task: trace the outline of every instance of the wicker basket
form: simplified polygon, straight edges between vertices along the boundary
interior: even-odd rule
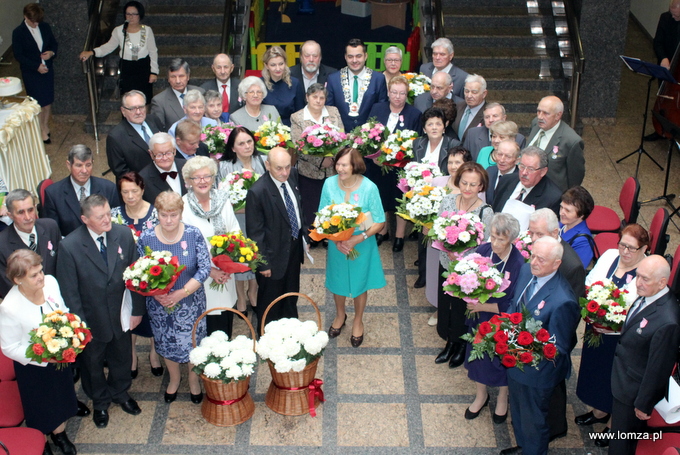
[[[205,375],[201,375],[206,393],[206,399],[202,402],[201,412],[207,422],[217,426],[225,427],[238,425],[250,419],[254,413],[255,407],[253,400],[249,393],[250,377],[226,384],[220,381],[209,379]],[[200,320],[213,311],[231,311],[244,319],[250,329],[253,341],[253,347],[255,351],[255,344],[256,332],[249,320],[239,311],[227,307],[211,308],[199,316],[194,325],[192,333],[192,343],[196,348],[196,331]]]
[[[283,415],[294,416],[309,414],[316,417],[316,409],[324,399],[321,387],[323,382],[315,378],[319,357],[299,372],[290,371],[283,373],[277,372],[272,362],[268,361],[272,379],[265,397],[265,404],[275,412]],[[317,305],[310,297],[299,293],[288,293],[279,297],[268,306],[262,318],[261,334],[264,334],[264,326],[268,313],[272,306],[281,300],[290,296],[296,296],[306,298],[312,305],[316,312],[318,329],[321,330],[321,315]]]

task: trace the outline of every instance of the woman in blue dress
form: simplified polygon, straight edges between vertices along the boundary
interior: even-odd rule
[[[582,262],[585,269],[587,269],[593,259],[594,253],[592,243],[592,235],[587,225],[586,220],[593,210],[594,206],[594,200],[588,191],[581,186],[575,186],[564,192],[561,198],[559,218],[560,218],[560,237],[571,246],[578,255]]]
[[[337,175],[328,178],[323,187],[319,210],[333,203],[347,202],[361,207],[363,213],[370,212],[373,223],[367,228],[363,225],[355,229],[354,234],[349,240],[337,242],[329,242],[326,272],[326,286],[333,295],[336,307],[336,316],[328,331],[329,337],[334,338],[340,335],[347,318],[345,306],[346,297],[354,298],[355,315],[350,340],[353,347],[358,347],[362,344],[364,336],[363,314],[367,303],[367,290],[383,288],[386,284],[375,236],[382,228],[385,220],[383,208],[378,189],[375,184],[361,174],[366,171],[363,157],[356,149],[345,147],[339,151],[335,158],[335,167]],[[355,260],[349,260],[346,255],[354,248],[360,254]]]
[[[203,283],[209,276],[211,267],[210,255],[206,242],[198,228],[182,223],[181,218],[184,204],[180,195],[172,191],[164,191],[156,198],[155,203],[159,216],[159,225],[142,233],[137,245],[140,255],[143,256],[145,247],[149,246],[153,251],[169,251],[179,259],[180,264],[186,266],[171,290],[168,294],[146,298],[147,311],[149,315],[157,352],[164,357],[170,377],[164,398],[167,403],[175,401],[181,378],[180,364],[189,362],[189,354],[192,348],[192,330],[196,319],[206,310],[206,298]],[[190,370],[194,367],[190,363],[188,375],[192,402],[200,403],[203,397],[198,376]],[[206,324],[204,318],[197,328],[197,344],[206,336]]]
[[[304,108],[306,101],[304,87],[302,82],[296,78],[290,75],[290,70],[287,64],[287,57],[285,52],[280,46],[272,46],[264,53],[263,57],[264,67],[262,71],[262,78],[267,88],[268,93],[262,102],[265,104],[274,106],[280,115],[281,123],[290,127],[291,125],[290,116],[294,113]]]

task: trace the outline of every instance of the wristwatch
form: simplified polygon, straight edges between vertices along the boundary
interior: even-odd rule
[[[365,240],[369,239],[368,238],[367,234],[364,232],[362,232],[362,235],[364,239]]]

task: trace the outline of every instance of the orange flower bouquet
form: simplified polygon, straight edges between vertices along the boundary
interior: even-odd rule
[[[313,240],[318,241],[325,239],[336,241],[344,241],[349,239],[353,234],[355,229],[367,218],[360,207],[346,203],[328,205],[316,213],[316,217],[313,224],[314,228],[310,230],[310,236]],[[347,259],[353,260],[357,258],[360,254],[353,248],[347,256]]]
[[[26,357],[39,363],[52,360],[57,362],[56,369],[64,369],[67,363],[73,363],[78,356],[92,339],[91,331],[80,317],[72,313],[68,313],[58,310],[43,316],[43,322],[29,333],[31,343],[26,351]]]

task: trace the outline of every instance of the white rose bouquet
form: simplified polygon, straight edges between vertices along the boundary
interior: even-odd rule
[[[441,203],[448,191],[446,188],[434,186],[423,180],[416,182],[413,188],[405,193],[401,199],[397,199],[398,205],[396,212],[397,215],[415,224],[417,229],[424,227],[431,229],[434,223],[438,218],[438,214]]]
[[[192,350],[189,357],[190,361],[194,366],[192,371],[199,375],[204,375],[209,379],[219,381],[225,384],[242,380],[252,375],[254,371],[254,366],[257,360],[257,356],[253,350],[253,341],[242,334],[230,341],[226,333],[222,331],[215,331],[209,336],[204,338],[199,345]]]
[[[324,331],[319,331],[316,322],[310,321],[303,322],[294,318],[286,318],[268,323],[265,327],[265,333],[260,338],[257,344],[257,353],[261,358],[272,362],[277,372],[284,373],[292,371],[300,372],[308,365],[321,356],[329,340],[328,334]]]

